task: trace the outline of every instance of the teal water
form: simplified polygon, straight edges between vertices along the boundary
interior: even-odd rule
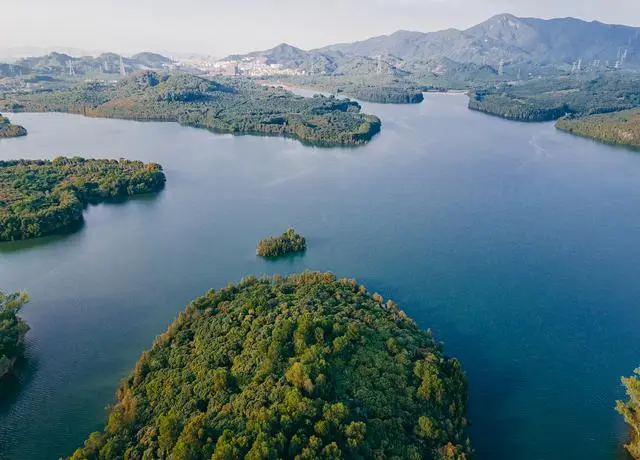
[[[285,139],[225,136],[171,124],[92,119],[62,114],[15,114],[11,119],[30,130],[26,138],[0,141],[0,159],[53,157],[61,154],[157,161],[165,166],[167,186],[163,192],[117,204],[91,206],[81,231],[62,237],[0,245],[0,290],[28,290],[33,300],[23,311],[29,325],[27,360],[16,379],[0,386],[0,459],[52,459],[72,452],[90,432],[100,427],[119,380],[129,372],[139,355],[190,300],[206,291],[251,274],[322,270],[357,279],[396,302],[422,326],[431,328],[450,354],[460,358],[470,380],[470,434],[480,459],[622,459],[620,446],[627,432],[612,406],[623,393],[618,379],[640,365],[640,284],[636,280],[640,255],[640,155],[556,132],[551,124],[519,124],[467,111],[464,96],[429,95],[421,106],[363,105],[383,119],[383,132],[368,146],[356,149],[318,149]],[[308,238],[309,249],[304,256],[270,263],[254,257],[256,241],[292,225]]]

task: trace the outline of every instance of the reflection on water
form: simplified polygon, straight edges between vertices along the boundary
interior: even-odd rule
[[[86,227],[84,217],[83,219],[66,228],[62,229],[55,234],[33,239],[5,242],[0,242],[0,254],[34,249],[58,243],[70,236],[76,233],[83,231]],[[158,192],[150,193],[128,197],[120,197],[108,200],[98,203],[92,203],[87,206],[122,206],[132,202],[145,203],[151,204],[157,200],[158,195],[163,192]]]
[[[38,363],[37,355],[28,346],[23,356],[17,360],[11,372],[0,380],[0,416],[5,415],[16,401],[21,392],[27,391],[37,371]]]

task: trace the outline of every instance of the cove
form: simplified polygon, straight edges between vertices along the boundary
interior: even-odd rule
[[[144,123],[60,114],[10,114],[12,121],[29,129],[27,138],[0,140],[0,159],[82,156],[97,158],[125,158],[162,163],[168,180],[163,193],[87,208],[84,227],[69,235],[0,245],[0,288],[8,292],[27,289],[32,299],[22,313],[32,328],[27,337],[27,357],[16,379],[0,386],[0,458],[45,459],[71,454],[93,430],[100,428],[119,381],[189,300],[244,276],[317,270],[355,278],[397,304],[444,343],[447,353],[461,359],[470,383],[470,435],[479,459],[621,458],[626,429],[612,407],[623,392],[618,377],[629,374],[639,363],[640,288],[634,277],[640,254],[640,157],[635,153],[557,132],[551,124],[519,124],[468,111],[465,96],[428,94],[421,105],[394,106],[363,103],[363,111],[381,117],[384,129],[370,144],[356,149],[313,148],[288,139],[222,135],[169,123]],[[291,226],[307,237],[307,254],[270,262],[254,256],[257,240]]]

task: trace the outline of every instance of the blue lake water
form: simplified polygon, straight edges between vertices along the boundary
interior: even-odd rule
[[[120,203],[88,207],[84,228],[71,235],[0,245],[0,290],[28,290],[32,299],[22,314],[29,323],[27,362],[16,379],[0,385],[0,459],[53,459],[70,453],[102,425],[119,380],[127,374],[141,353],[192,298],[250,274],[286,273],[312,269],[355,278],[395,302],[445,344],[447,352],[461,360],[470,382],[469,431],[479,459],[624,459],[620,448],[627,431],[612,406],[624,393],[618,379],[640,365],[640,284],[637,279],[640,256],[640,155],[557,132],[551,124],[519,124],[467,111],[465,96],[429,94],[423,104],[408,106],[363,104],[365,110],[382,118],[384,131],[367,146],[354,149],[319,149],[286,139],[219,135],[174,124],[95,119],[63,114],[15,114],[10,118],[30,130],[27,138],[0,140],[0,159],[56,157],[62,155],[137,159],[162,163],[168,178],[164,192]],[[305,255],[272,263],[255,258],[255,244],[262,237],[280,232],[291,225],[307,237],[309,249]]]

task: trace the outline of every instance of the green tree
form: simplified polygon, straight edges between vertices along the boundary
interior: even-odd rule
[[[625,446],[631,455],[636,459],[640,459],[640,368],[635,370],[633,377],[622,378],[622,382],[626,389],[628,401],[617,401],[616,405],[616,409],[624,418],[630,429],[631,435],[631,441]]]
[[[16,360],[22,355],[24,347],[24,338],[29,329],[29,327],[23,319],[17,316],[20,310],[29,299],[25,292],[13,294],[6,294],[0,291],[0,379],[11,371]]]

